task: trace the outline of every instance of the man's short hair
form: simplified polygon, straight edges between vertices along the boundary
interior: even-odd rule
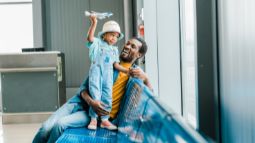
[[[134,37],[134,39],[135,39],[142,43],[142,45],[139,49],[139,53],[143,54],[142,55],[141,57],[143,57],[146,53],[148,48],[146,43],[143,39],[138,37]]]

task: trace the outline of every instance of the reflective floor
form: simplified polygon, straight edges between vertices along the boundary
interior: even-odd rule
[[[41,124],[6,124],[2,125],[2,116],[0,116],[0,143],[31,143],[33,138],[35,134],[39,128]]]

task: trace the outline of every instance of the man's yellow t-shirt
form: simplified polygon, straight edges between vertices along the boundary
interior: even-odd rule
[[[112,98],[112,109],[110,113],[110,117],[114,119],[115,118],[116,118],[118,112],[122,97],[124,95],[126,86],[127,83],[129,78],[127,74],[120,72],[119,73],[119,74],[114,84],[113,83]],[[132,66],[131,65],[130,63],[122,63],[122,62],[119,64],[128,69]]]

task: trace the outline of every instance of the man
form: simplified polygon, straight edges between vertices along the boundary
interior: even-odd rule
[[[129,78],[128,74],[120,73],[116,69],[114,72],[114,80],[112,96],[112,109],[110,113],[104,110],[104,105],[102,102],[93,100],[89,95],[88,88],[88,80],[85,80],[80,87],[79,92],[60,108],[50,116],[48,120],[44,122],[42,126],[37,133],[32,143],[46,143],[44,142],[54,143],[60,136],[66,128],[73,127],[83,127],[87,125],[90,120],[88,116],[88,112],[89,106],[92,107],[95,112],[100,116],[106,115],[110,114],[110,118],[113,120],[117,117],[117,113],[118,113],[121,100],[125,92],[125,87],[128,82]],[[136,60],[144,56],[147,51],[147,46],[143,39],[137,38],[132,38],[125,44],[120,54],[120,64],[126,68],[130,68],[130,76],[139,78],[145,82],[143,83],[151,89],[153,89],[146,74],[139,68],[133,65]]]

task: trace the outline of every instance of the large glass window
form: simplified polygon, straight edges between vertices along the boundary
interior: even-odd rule
[[[181,16],[182,46],[181,50],[182,56],[182,82],[183,104],[183,115],[186,120],[195,128],[197,128],[197,97],[196,70],[196,37],[195,18],[196,20],[195,11],[195,0],[182,0],[181,3]]]
[[[30,0],[22,0],[24,1],[18,0],[7,0],[9,1],[4,0],[0,0],[0,20],[1,18],[0,27],[0,53],[21,52],[22,47],[23,48],[29,48],[33,47],[33,27],[32,8],[32,1]]]

